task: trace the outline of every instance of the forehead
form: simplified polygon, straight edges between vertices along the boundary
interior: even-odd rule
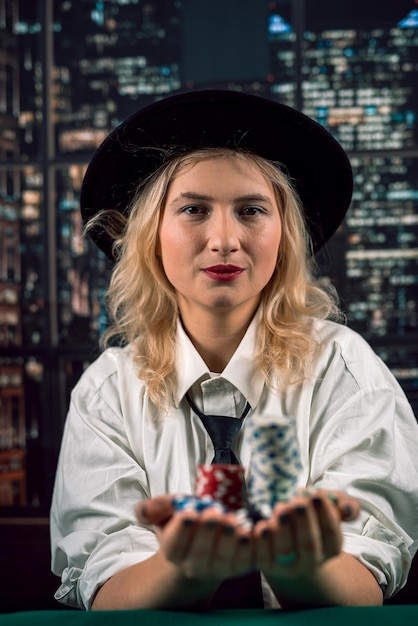
[[[233,186],[237,184],[245,186],[255,186],[273,192],[273,185],[271,181],[258,165],[250,156],[234,155],[222,155],[211,157],[185,159],[178,167],[171,179],[169,190],[174,188],[178,189],[184,185],[195,185],[199,186],[207,184],[210,185],[216,184],[216,186],[225,185]]]

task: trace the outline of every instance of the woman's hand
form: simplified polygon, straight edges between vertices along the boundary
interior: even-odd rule
[[[254,567],[260,568],[266,576],[282,607],[382,604],[382,593],[372,573],[351,555],[341,552],[342,538],[340,520],[356,518],[359,511],[359,503],[342,493],[335,493],[333,498],[321,491],[310,494],[303,492],[288,503],[277,505],[270,520],[259,520],[252,530],[243,527],[238,516],[231,513],[222,513],[219,508],[208,508],[201,512],[182,510],[176,512],[172,496],[163,496],[140,502],[136,510],[139,523],[153,526],[161,546],[160,550],[148,558],[116,573],[98,590],[93,605],[94,609],[137,608],[188,608],[200,610],[205,607],[222,580],[244,573]]]
[[[352,520],[358,517],[360,510],[359,502],[342,492],[315,491],[311,494],[304,492],[287,503],[276,505],[271,520],[261,520],[254,529],[256,551],[255,561],[266,577],[282,608],[294,608],[324,606],[345,606],[382,605],[382,593],[373,574],[355,557],[342,551],[343,536],[340,522]]]
[[[201,512],[183,510],[179,512],[174,512],[171,496],[160,496],[141,503],[137,506],[136,513],[140,523],[153,525],[166,558],[178,567],[183,576],[213,585],[214,589],[222,580],[245,573],[253,567],[254,542],[251,531],[243,529],[234,513],[223,513],[215,508],[208,508]]]
[[[311,493],[304,491],[289,502],[277,504],[270,520],[261,520],[254,529],[256,551],[255,558],[257,565],[267,577],[274,576],[289,578],[300,575],[307,576],[313,575],[326,561],[336,556],[341,552],[342,540],[341,521],[355,519],[361,510],[358,502],[343,492],[330,492],[318,490]]]
[[[341,521],[356,518],[360,509],[358,502],[342,492],[315,491],[311,493],[305,491],[288,502],[276,505],[272,517],[258,522],[252,531],[243,529],[234,513],[223,513],[213,508],[206,509],[200,513],[193,511],[174,512],[171,496],[161,496],[140,503],[136,510],[139,523],[153,525],[166,558],[177,566],[185,577],[206,581],[219,582],[224,579],[242,574],[254,567],[261,569],[267,577],[291,578],[299,575],[310,576],[326,561],[340,553],[342,542]]]

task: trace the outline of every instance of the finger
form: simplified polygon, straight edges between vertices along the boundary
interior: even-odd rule
[[[258,567],[264,571],[268,571],[274,566],[274,534],[276,529],[276,525],[273,520],[261,520],[255,525],[253,533],[254,541],[254,545],[255,559]]]
[[[135,513],[139,523],[150,525],[164,525],[172,516],[174,512],[172,504],[172,497],[168,495],[163,495],[150,499],[144,500],[138,503],[135,508]]]
[[[340,515],[340,519],[343,521],[351,521],[355,519],[359,516],[361,508],[359,503],[356,499],[349,496],[346,493],[340,492],[338,499],[337,505]]]
[[[237,561],[238,542],[241,535],[235,519],[233,515],[224,515],[218,522],[217,533],[214,538],[213,547],[210,557],[209,568],[223,578],[228,576],[232,576],[237,572],[241,572],[241,563]]]
[[[236,553],[234,559],[237,572],[244,572],[248,571],[254,566],[256,561],[255,552],[255,543],[253,538],[247,530],[240,528],[237,531]]]
[[[254,523],[243,509],[233,512],[234,523],[236,536],[236,550],[234,558],[235,567],[236,571],[242,573],[247,572],[255,566],[255,544],[253,532],[254,528]]]
[[[316,564],[321,563],[324,559],[323,555],[322,534],[317,515],[310,498],[300,499],[296,499],[292,507],[291,518],[291,527],[293,535],[295,550],[301,565],[309,568]]]
[[[224,517],[218,510],[209,508],[205,510],[200,514],[197,522],[196,531],[193,540],[193,545],[189,548],[188,558],[195,562],[195,566],[202,572],[207,572],[211,571],[216,560],[216,548],[219,536],[223,531],[223,529],[226,524]]]
[[[341,522],[340,512],[338,508],[326,495],[317,494],[312,499],[312,503],[315,510],[318,524],[320,530],[323,556],[324,560],[336,555],[341,551],[342,543],[342,534],[340,526]]]
[[[208,578],[222,580],[226,575],[230,575],[235,549],[235,541],[231,541],[235,533],[231,517],[222,513],[216,506],[206,509],[199,513],[194,510],[193,525],[193,532],[189,536],[188,541],[184,546],[183,552],[176,553],[177,558],[181,559],[181,567],[189,576],[198,577],[202,579]],[[218,549],[218,545],[222,537],[230,541],[223,541],[223,550]],[[176,514],[175,518],[185,516],[187,511]]]
[[[299,557],[298,550],[296,543],[294,525],[294,513],[291,503],[276,505],[273,516],[275,523],[273,535],[273,545],[272,564],[273,570],[278,571],[283,575],[293,571],[299,564]]]
[[[159,536],[161,547],[165,554],[167,559],[180,566],[188,557],[191,550],[198,525],[198,517],[196,513],[192,511],[177,513],[167,524],[161,532]]]
[[[325,495],[336,508],[342,521],[350,521],[357,518],[361,509],[359,502],[354,498],[342,491],[336,490],[324,490],[320,489],[311,493],[312,497]]]

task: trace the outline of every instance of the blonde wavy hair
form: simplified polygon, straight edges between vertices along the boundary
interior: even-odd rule
[[[203,159],[230,158],[252,163],[273,186],[282,222],[282,236],[275,270],[261,297],[259,315],[258,343],[255,358],[268,383],[272,384],[273,379],[284,384],[294,384],[306,377],[306,368],[315,350],[317,343],[311,331],[312,319],[341,318],[336,294],[328,279],[315,277],[316,269],[300,202],[291,182],[278,165],[252,153],[224,148],[203,148],[169,158],[137,191],[125,218],[119,211],[102,211],[89,222],[87,229],[101,227],[114,239],[113,250],[116,260],[107,294],[107,301],[111,324],[102,337],[101,344],[104,349],[116,335],[122,344],[132,344],[140,378],[147,382],[151,399],[158,406],[167,408],[172,402],[176,383],[175,359],[176,327],[179,314],[175,292],[165,275],[160,258],[157,254],[160,222],[169,185],[176,175]]]

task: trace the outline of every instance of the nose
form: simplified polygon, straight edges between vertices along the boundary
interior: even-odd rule
[[[231,216],[227,211],[220,211],[213,215],[210,221],[209,234],[209,246],[212,252],[220,252],[223,256],[229,254],[238,250],[240,246],[239,226],[233,216]]]

